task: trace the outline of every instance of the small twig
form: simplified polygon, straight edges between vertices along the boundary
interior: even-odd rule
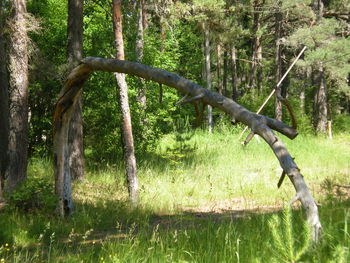
[[[249,143],[254,136],[255,134],[252,130],[248,135],[244,142],[242,144],[245,146]]]
[[[188,98],[187,99],[188,95],[187,93],[183,98],[179,100],[176,104],[181,104],[193,102],[200,99],[204,97],[204,94],[202,93],[193,97]]]

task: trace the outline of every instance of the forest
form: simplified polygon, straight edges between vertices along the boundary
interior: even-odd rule
[[[350,0],[342,0],[18,0],[0,0],[0,262],[293,262],[350,262],[350,180]]]

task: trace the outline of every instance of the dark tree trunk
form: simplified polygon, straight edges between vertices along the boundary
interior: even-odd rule
[[[275,110],[275,118],[278,120],[282,121],[282,103],[278,98],[281,94],[281,87],[282,85],[277,86],[282,76],[282,49],[280,41],[282,36],[282,16],[281,12],[277,11],[275,15],[275,33],[276,41],[275,62],[276,67],[275,74],[275,83],[276,89]]]
[[[84,161],[83,138],[83,130],[82,107],[82,100],[81,94],[73,113],[69,130],[69,149],[70,175],[73,180],[83,181],[84,177]],[[68,43],[67,49],[68,57],[68,62],[71,68],[77,65],[82,58],[83,54],[83,0],[69,0],[68,3],[68,29],[67,27]]]
[[[3,10],[3,0],[0,0],[0,128],[0,189],[0,202],[3,196],[3,190],[5,177],[5,173],[7,165],[7,152],[8,146],[9,124],[9,106],[8,102],[9,98],[8,91],[8,78],[6,66],[7,62],[7,53],[5,47],[4,27],[5,23],[4,15]]]
[[[324,74],[324,70],[322,66],[321,66],[319,70],[319,74],[318,79],[319,84],[317,92],[316,101],[317,117],[316,128],[317,132],[324,134],[326,134],[327,130],[328,109],[327,108],[327,94],[325,81]]]
[[[222,61],[221,55],[222,55],[221,49],[221,45],[218,43],[216,47],[217,59],[217,85],[218,85],[217,89],[219,94],[223,94],[223,90],[222,77],[221,67]]]
[[[327,134],[327,120],[328,116],[327,101],[327,95],[325,79],[324,69],[322,65],[318,69],[317,73],[317,78],[316,80],[318,88],[315,94],[315,99],[314,103],[315,115],[316,123],[315,121],[316,128],[317,133]],[[323,16],[324,8],[324,4],[322,0],[315,0],[314,3],[314,8],[317,15],[317,20],[319,23]]]
[[[138,201],[138,183],[136,167],[136,161],[134,149],[134,144],[132,130],[131,118],[129,106],[128,95],[128,89],[127,84],[125,80],[125,74],[119,73],[115,73],[117,84],[119,88],[120,102],[121,111],[122,115],[122,133],[124,148],[124,154],[126,165],[126,174],[129,194],[130,200],[133,205],[137,205]],[[124,60],[124,47],[122,31],[122,11],[121,0],[113,0],[113,21],[115,38],[116,48],[116,58],[120,60]]]
[[[208,90],[211,90],[211,73],[210,46],[209,30],[208,26],[204,24],[203,26],[204,32],[204,45],[205,65],[206,86]],[[212,106],[208,104],[207,108],[208,118],[208,128],[210,134],[213,130],[214,125],[212,113]]]
[[[254,5],[254,9],[255,11],[253,15],[253,28],[255,36],[253,40],[252,51],[252,61],[250,73],[249,83],[249,87],[251,91],[251,92],[255,93],[256,88],[258,93],[258,95],[261,91],[262,87],[262,69],[261,65],[262,59],[262,48],[261,37],[259,32],[261,28],[261,23],[260,12],[259,8],[261,4],[259,0],[255,0],[253,4]]]
[[[66,84],[56,105],[54,123],[53,123],[55,132],[54,141],[54,149],[55,153],[59,153],[64,147],[65,136],[62,132],[65,123],[69,122],[69,113],[77,93],[81,90],[82,85],[92,72],[96,70],[111,72],[116,72],[130,74],[160,83],[175,88],[180,92],[187,95],[183,102],[192,102],[200,99],[204,104],[209,104],[227,113],[235,120],[249,126],[253,133],[260,135],[272,149],[284,172],[290,179],[296,191],[296,195],[293,199],[293,202],[299,200],[301,203],[306,213],[308,222],[312,229],[312,237],[316,242],[319,238],[321,227],[319,219],[318,209],[301,173],[294,160],[281,140],[274,134],[273,129],[292,139],[297,136],[297,132],[292,128],[279,121],[261,115],[255,114],[230,99],[202,87],[176,74],[137,63],[121,60],[112,59],[94,58],[90,57],[84,59],[80,65],[74,69],[68,77]],[[61,155],[57,155],[58,159],[55,159],[55,172],[61,179],[63,174],[62,164],[64,160]]]
[[[233,100],[237,100],[238,96],[238,90],[237,79],[238,81],[237,72],[237,56],[236,49],[233,45],[231,48],[231,64],[232,84],[232,98]]]
[[[226,97],[227,95],[227,79],[228,63],[228,53],[226,49],[225,48],[223,55],[223,93]]]
[[[6,180],[5,187],[7,191],[11,191],[23,181],[26,179],[27,166],[28,136],[28,50],[27,46],[28,40],[26,25],[26,0],[11,0],[10,2],[12,11],[10,25],[11,29],[10,31],[9,56],[9,103],[10,107],[9,118],[9,129],[8,160],[8,165],[5,174]]]

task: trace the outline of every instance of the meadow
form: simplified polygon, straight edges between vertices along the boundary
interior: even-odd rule
[[[277,184],[282,171],[270,148],[260,139],[254,139],[244,148],[238,139],[240,129],[223,126],[210,135],[203,130],[165,135],[160,141],[156,151],[138,156],[138,172],[140,187],[140,204],[136,208],[129,205],[122,164],[106,165],[87,169],[85,182],[74,184],[75,213],[69,218],[56,218],[51,205],[55,201],[50,194],[53,188],[53,174],[51,161],[43,158],[32,158],[28,173],[29,183],[0,213],[0,262],[179,262],[344,262],[350,262],[350,198],[349,178],[350,172],[350,135],[338,134],[332,139],[301,134],[294,140],[283,139],[299,167],[318,205],[323,229],[322,240],[317,244],[311,244],[308,228],[304,222],[304,214],[298,203],[289,209],[289,202],[296,192],[287,177],[279,190]]]

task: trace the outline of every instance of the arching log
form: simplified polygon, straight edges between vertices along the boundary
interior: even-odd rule
[[[75,101],[84,83],[93,71],[119,72],[136,76],[175,88],[189,98],[199,98],[203,103],[208,104],[221,110],[230,115],[234,121],[242,123],[250,127],[253,133],[260,135],[269,145],[275,154],[284,172],[290,179],[296,191],[296,195],[293,201],[300,201],[306,213],[308,222],[312,228],[312,236],[315,241],[318,240],[321,228],[317,207],[313,198],[297,166],[282,141],[274,134],[273,130],[280,132],[289,138],[294,139],[297,135],[296,130],[281,122],[271,118],[253,113],[232,100],[217,93],[208,90],[178,75],[159,69],[150,67],[139,63],[122,60],[87,57],[81,61],[80,65],[74,69],[68,77],[66,84],[56,105],[54,123],[54,142],[56,190],[59,200],[58,210],[60,215],[64,215],[71,211],[71,204],[69,172],[65,157],[67,144],[67,128],[71,115],[72,108],[75,106]]]

